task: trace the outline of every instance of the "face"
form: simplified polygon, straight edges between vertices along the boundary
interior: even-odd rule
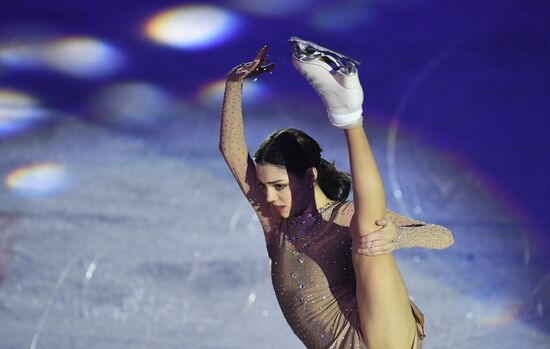
[[[256,172],[257,178],[263,187],[266,200],[269,204],[273,205],[282,217],[286,218],[301,212],[313,203],[314,206],[313,191],[310,187],[313,179],[307,175],[302,178],[286,171],[286,169],[276,166],[272,164],[263,162],[256,165]]]

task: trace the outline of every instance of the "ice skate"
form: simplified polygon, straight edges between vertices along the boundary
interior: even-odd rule
[[[354,127],[362,121],[362,113],[363,91],[359,80],[357,67],[360,63],[356,60],[332,50],[323,47],[312,42],[291,36],[290,40],[293,50],[293,66],[306,78],[323,100],[328,112],[330,121],[336,127],[345,128]]]

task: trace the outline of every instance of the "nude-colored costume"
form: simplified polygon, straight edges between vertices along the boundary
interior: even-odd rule
[[[307,348],[317,349],[326,348],[366,348],[362,335],[355,291],[355,275],[352,264],[351,237],[349,225],[353,214],[353,201],[341,202],[308,220],[307,227],[300,223],[300,217],[281,218],[275,210],[267,203],[255,173],[255,165],[248,153],[244,140],[241,104],[241,82],[228,82],[223,109],[220,149],[238,183],[255,210],[263,227],[269,256],[271,260],[271,272],[274,289],[281,309],[289,325]],[[387,209],[385,216],[401,229],[399,247],[446,248],[454,242],[449,230],[439,225],[429,224],[401,216]],[[425,335],[423,314],[411,300],[411,308],[416,321],[417,333],[412,348],[420,349]]]

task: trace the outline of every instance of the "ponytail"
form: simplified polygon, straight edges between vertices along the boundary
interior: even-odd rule
[[[302,177],[305,175],[307,169],[311,167],[316,167],[318,172],[317,182],[322,190],[329,199],[344,202],[349,195],[351,184],[351,176],[344,172],[337,170],[334,165],[326,160],[321,158],[322,149],[316,141],[304,132],[293,128],[287,128],[275,131],[266,138],[254,155],[254,162],[259,163],[266,162],[277,166],[286,168],[286,170]]]
[[[334,162],[331,163],[326,160],[321,158],[318,170],[318,176],[317,181],[320,187],[327,197],[332,200],[336,200],[342,202],[346,200],[349,194],[351,185],[351,176],[347,173],[342,171],[338,171],[334,165]]]

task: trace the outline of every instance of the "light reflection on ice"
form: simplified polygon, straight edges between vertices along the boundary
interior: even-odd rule
[[[32,196],[41,196],[58,193],[67,188],[69,183],[69,176],[64,166],[56,163],[47,162],[43,163],[39,163],[23,166],[14,170],[5,177],[5,186],[17,194]]]
[[[251,306],[256,300],[256,292],[254,289],[250,291],[246,305],[247,306]]]
[[[92,262],[89,266],[87,271],[86,272],[86,277],[87,279],[91,279],[96,268],[96,264]]]

